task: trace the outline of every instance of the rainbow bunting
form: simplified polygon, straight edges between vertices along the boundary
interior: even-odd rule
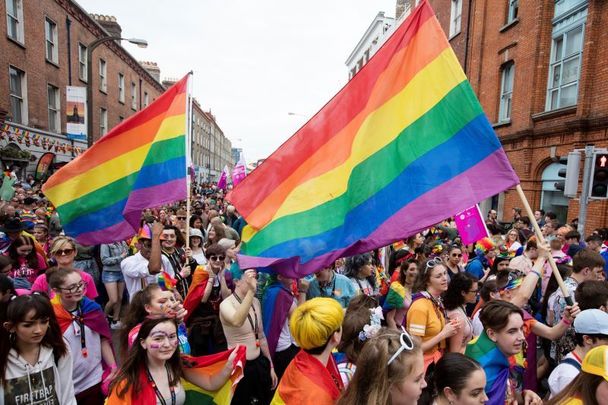
[[[303,127],[235,188],[229,198],[250,225],[243,230],[240,264],[242,268],[271,266],[284,275],[296,277],[312,273],[338,258],[372,250],[411,235],[510,187],[519,182],[428,2],[422,1],[375,55],[350,82]]]
[[[66,233],[77,238],[81,243],[89,245],[123,240],[135,234],[140,224],[141,211],[146,208],[163,204],[186,198],[186,146],[187,86],[189,74],[166,91],[153,103],[114,128],[85,152],[50,177],[43,187],[43,192],[56,207]]]

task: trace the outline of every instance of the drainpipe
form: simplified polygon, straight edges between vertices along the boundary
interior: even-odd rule
[[[473,4],[473,0],[469,0],[468,9],[467,27],[466,32],[465,47],[464,64],[463,68],[464,68],[465,75],[467,75],[468,62],[469,58],[469,39],[471,34],[470,32],[471,20]]]
[[[68,85],[72,85],[72,74],[71,53],[71,21],[67,16],[66,19],[66,28],[67,36],[66,34],[67,46],[67,56],[68,62],[67,60],[68,74]]]

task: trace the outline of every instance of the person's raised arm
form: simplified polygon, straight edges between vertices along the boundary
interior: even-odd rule
[[[229,305],[220,305],[220,313],[223,319],[230,325],[236,327],[241,327],[245,321],[252,305],[257,285],[256,273],[255,270],[247,270],[243,275],[243,280],[240,282],[246,282],[248,287],[247,293],[242,299],[241,304],[240,302],[235,310]]]
[[[535,289],[539,280],[542,279],[543,268],[550,253],[549,247],[547,243],[538,245],[538,257],[534,264],[533,268],[528,273],[525,277],[519,289],[515,293],[510,303],[512,303],[520,308],[527,304]]]
[[[160,237],[165,226],[162,223],[155,221],[151,227],[152,234],[151,249],[150,257],[148,265],[148,270],[151,275],[160,273],[162,269],[161,248],[161,244]]]

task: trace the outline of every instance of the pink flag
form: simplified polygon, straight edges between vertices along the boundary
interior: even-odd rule
[[[490,236],[480,210],[478,204],[459,213],[455,217],[455,222],[463,244],[468,244],[473,243],[485,237]]]
[[[235,186],[243,180],[246,176],[246,168],[244,159],[241,157],[235,166],[232,173],[232,177],[233,185]]]
[[[222,172],[218,181],[217,186],[220,189],[225,190],[227,186],[228,168],[229,167],[225,166]]]

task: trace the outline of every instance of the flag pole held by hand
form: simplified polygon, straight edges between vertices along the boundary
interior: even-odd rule
[[[524,206],[524,208],[534,228],[535,233],[539,243],[544,243],[546,242],[542,234],[533,212],[523,191],[519,183],[516,187],[517,192]],[[574,303],[573,299],[570,295],[569,291],[566,287],[557,267],[557,265],[552,255],[549,255],[548,260],[560,289],[568,306],[572,306]]]

